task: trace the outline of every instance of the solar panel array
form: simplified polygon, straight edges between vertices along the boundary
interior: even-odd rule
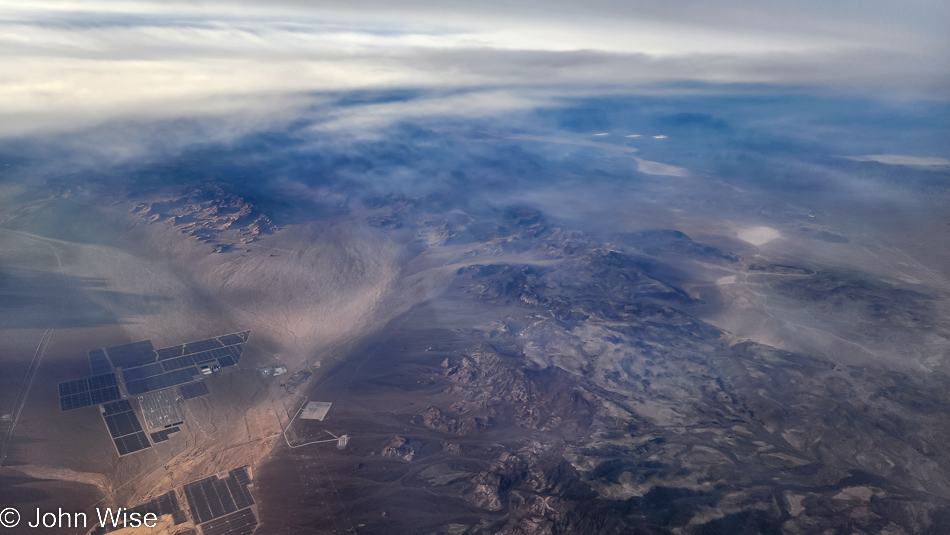
[[[176,358],[185,355],[190,355],[228,346],[235,346],[243,343],[247,341],[249,337],[250,331],[237,332],[221,336],[160,349],[156,350],[159,361]],[[236,361],[240,358],[238,354]]]
[[[183,368],[189,366],[194,365],[194,359],[190,356],[183,356],[166,360],[161,362],[164,371],[171,371],[177,369]]]
[[[97,349],[88,352],[89,361],[92,375],[100,375],[110,373],[114,370],[103,349]]]
[[[138,451],[152,447],[151,446],[144,432],[139,432],[134,434],[114,439],[118,451],[120,456],[126,455]]]
[[[208,364],[217,361],[222,367],[234,365],[238,362],[243,352],[242,346],[229,346],[177,357],[167,359],[160,362],[161,370],[167,372],[198,364]],[[152,365],[144,367],[151,369]],[[137,370],[142,368],[135,368],[132,370]]]
[[[61,409],[65,411],[119,399],[121,398],[114,373],[108,373],[102,375],[66,382],[59,384],[59,392],[61,400]]]
[[[121,394],[113,372],[114,368],[121,368],[126,389],[130,395],[137,395],[191,382],[194,376],[200,375],[196,365],[219,365],[223,367],[234,366],[239,362],[243,351],[241,344],[248,341],[250,330],[161,349],[156,351],[149,340],[89,351],[88,355],[93,377],[60,384],[61,407],[64,411],[120,399]],[[206,391],[192,396],[196,397],[207,393]]]
[[[126,383],[126,389],[130,395],[136,395],[148,392],[162,389],[185,383],[190,382],[194,376],[199,374],[198,369],[194,367],[182,369]]]
[[[203,535],[251,535],[256,529],[258,522],[251,509],[247,508],[201,525]]]
[[[234,334],[230,334],[218,337],[218,340],[223,344],[227,346],[230,345],[234,345],[242,343],[246,341],[246,338],[240,334],[236,333]]]
[[[138,432],[143,430],[133,411],[126,411],[103,416],[112,437],[117,438]]]
[[[103,405],[102,410],[103,415],[109,415],[128,411],[132,411],[133,409],[129,400],[121,400]]]
[[[211,351],[206,351],[193,354],[186,357],[193,359],[196,364],[210,364],[215,363],[218,355],[222,356],[226,356],[230,354],[229,351],[223,348],[215,349],[214,353]]]
[[[180,386],[179,389],[182,398],[186,400],[210,394],[207,384],[204,382],[193,382],[195,383],[190,383]]]
[[[176,525],[180,524],[186,520],[184,512],[179,505],[175,491],[172,490],[148,502],[137,506],[129,511],[144,514],[149,513],[153,513],[159,516],[166,515],[172,515]]]
[[[213,476],[185,485],[184,490],[193,517],[198,524],[213,520],[253,505],[254,501],[247,488],[249,481],[246,470],[242,468],[230,472],[228,477],[223,479]]]
[[[214,338],[202,340],[185,344],[183,353],[186,355],[200,352],[224,346],[221,342]]]
[[[180,431],[180,428],[176,426],[170,428],[150,433],[151,438],[153,443],[157,443],[169,440],[169,436]]]
[[[102,408],[102,414],[120,456],[125,455],[151,447],[149,442],[128,400],[122,400],[117,402],[105,404]]]
[[[131,368],[155,362],[156,356],[152,344],[150,340],[143,341],[111,347],[107,347],[105,350],[114,367]]]
[[[174,346],[157,350],[156,351],[159,360],[163,360],[171,358],[179,357],[182,355],[183,345],[177,345],[179,346]]]
[[[248,486],[251,482],[250,476],[248,473],[247,466],[234,469],[229,472],[229,476],[233,478],[239,484],[244,486]]]
[[[128,369],[123,369],[122,373],[124,379],[127,383],[133,381],[161,374],[165,371],[161,363],[155,363],[147,365]]]

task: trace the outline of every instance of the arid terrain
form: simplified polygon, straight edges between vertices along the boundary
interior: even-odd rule
[[[0,404],[2,439],[0,505],[89,512],[100,506],[138,506],[173,491],[186,515],[176,524],[168,514],[154,533],[186,533],[200,523],[186,502],[185,486],[247,465],[258,533],[412,533],[493,534],[632,533],[934,534],[950,531],[950,226],[946,168],[838,159],[809,153],[793,163],[764,149],[690,149],[691,124],[642,145],[576,132],[447,124],[396,125],[374,138],[335,142],[300,134],[226,143],[126,160],[50,165],[44,155],[58,147],[37,142],[27,156],[7,150],[0,163]],[[147,339],[160,348],[250,330],[241,361],[204,379],[210,394],[178,401],[184,417],[179,431],[141,451],[118,456],[96,405],[62,412],[56,385],[90,375],[88,351]],[[323,421],[297,417],[309,400],[333,403]],[[806,188],[816,176],[841,179],[817,194]],[[780,180],[750,179],[749,166]],[[140,419],[145,402],[130,394]]]

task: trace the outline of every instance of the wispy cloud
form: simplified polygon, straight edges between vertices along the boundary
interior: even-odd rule
[[[899,165],[917,167],[950,167],[950,160],[944,158],[930,157],[922,157],[902,155],[893,155],[883,154],[879,155],[851,156],[846,158],[854,161],[875,162],[890,165]]]

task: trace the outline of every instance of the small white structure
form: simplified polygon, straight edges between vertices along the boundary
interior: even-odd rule
[[[278,376],[286,374],[288,371],[286,367],[282,366],[273,366],[271,367],[264,367],[259,369],[262,377],[266,378],[274,376]]]
[[[311,401],[305,406],[301,412],[300,417],[302,419],[323,421],[325,418],[332,404],[331,402],[325,402]]]

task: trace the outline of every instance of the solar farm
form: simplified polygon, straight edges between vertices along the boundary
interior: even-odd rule
[[[131,404],[128,400],[120,400],[102,406],[102,415],[110,434],[112,437],[119,455],[121,456],[152,447],[145,435]]]
[[[104,423],[120,458],[142,451],[172,439],[185,425],[184,403],[210,394],[208,383],[220,372],[239,365],[250,331],[243,331],[155,350],[150,340],[88,351],[90,376],[60,383],[58,387],[61,409],[67,411],[98,405]],[[208,477],[185,485],[180,492],[172,490],[131,510],[139,513],[151,512],[161,515],[171,515],[175,525],[187,522],[189,514],[203,535],[251,535],[258,526],[255,503],[248,488],[251,482],[247,466],[220,475]],[[105,533],[119,528],[99,528],[93,533]],[[178,504],[186,502],[188,506],[187,512]]]
[[[183,489],[193,521],[200,526],[203,535],[251,535],[259,524],[252,507],[255,503],[247,487],[252,483],[246,466],[229,471],[226,476],[211,476],[185,485]]]
[[[210,521],[249,507],[255,503],[246,487],[250,481],[245,467],[230,471],[227,477],[223,478],[213,476],[185,485],[184,490],[193,517],[198,524]]]
[[[142,514],[171,515],[173,523],[177,526],[188,521],[188,512],[194,524],[199,527],[203,535],[251,535],[259,525],[255,511],[255,502],[250,493],[251,478],[247,466],[231,470],[225,475],[208,477],[187,484],[179,491],[173,489],[128,511]],[[115,527],[109,526],[101,527],[94,531],[92,535],[99,535],[123,528],[119,525]],[[185,501],[188,506],[187,514],[181,505]]]
[[[172,434],[179,431],[185,420],[181,402],[211,394],[204,377],[226,368],[237,366],[243,354],[243,345],[248,339],[250,331],[244,331],[155,350],[150,340],[92,350],[88,354],[91,376],[58,384],[61,409],[67,411],[98,405],[120,457],[150,448],[153,444],[167,441]],[[131,399],[137,399],[142,421],[131,403]]]
[[[109,373],[67,382],[59,384],[61,408],[65,411],[120,399],[120,393],[114,373]]]

